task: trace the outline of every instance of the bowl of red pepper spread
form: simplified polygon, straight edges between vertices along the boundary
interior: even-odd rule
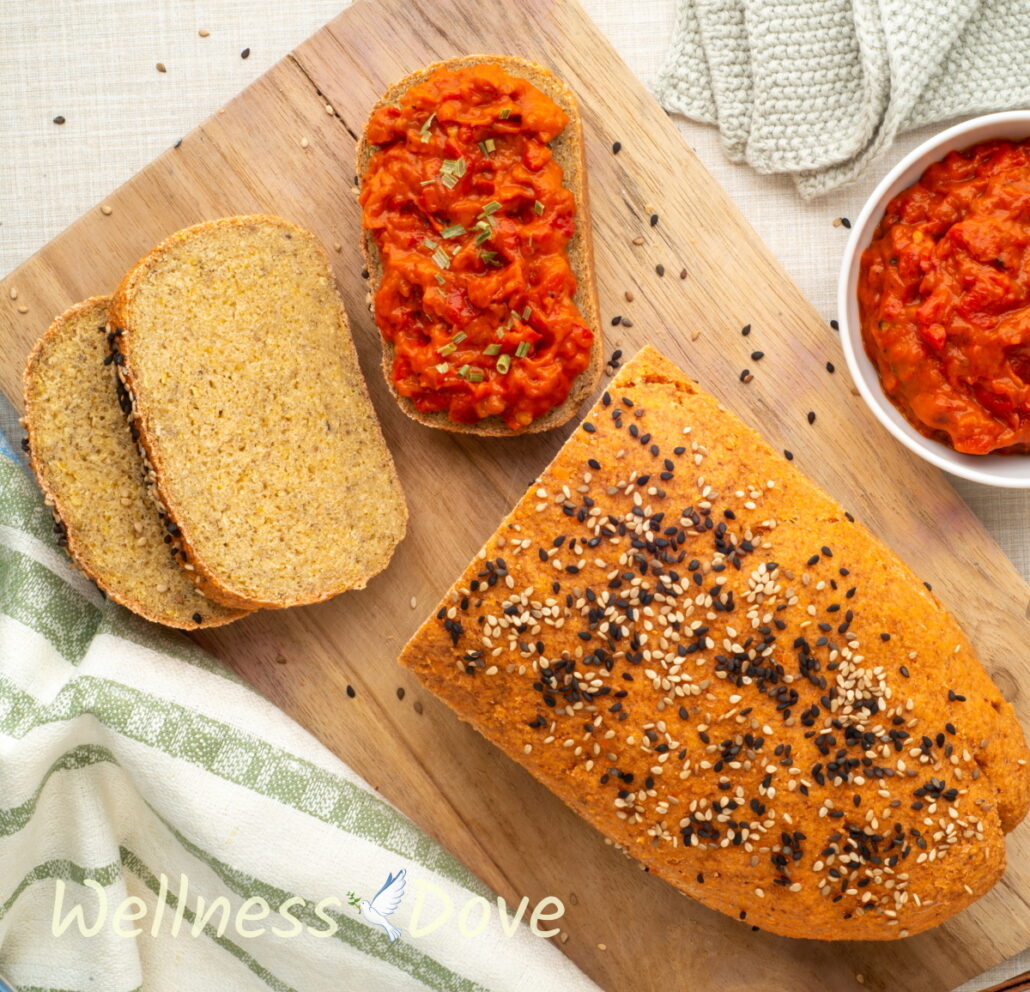
[[[1030,449],[1030,142],[996,139],[951,152],[925,170],[919,181],[892,199],[862,257],[858,289],[864,345],[877,366],[884,391],[919,431],[970,455],[997,452],[1026,454]]]
[[[576,203],[550,145],[570,123],[567,114],[537,87],[493,63],[452,68],[444,66],[406,91],[397,105],[383,105],[371,116],[364,135],[372,153],[360,182],[363,225],[375,243],[382,271],[373,301],[376,323],[392,350],[392,385],[399,396],[408,398],[420,414],[442,413],[457,424],[474,424],[494,416],[516,432],[567,400],[576,377],[590,366],[594,332],[576,304],[577,279],[568,254],[576,229]]]
[[[1006,486],[1030,486],[1030,439],[1030,113],[1015,112],[985,116],[953,127],[915,149],[882,180],[854,226],[841,273],[840,302],[842,344],[858,388],[881,421],[907,446],[946,470],[977,481]]]

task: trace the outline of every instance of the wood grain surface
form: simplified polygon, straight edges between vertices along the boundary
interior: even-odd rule
[[[940,473],[913,458],[875,423],[848,380],[836,335],[816,314],[687,147],[671,123],[575,3],[556,0],[359,1],[181,142],[92,210],[7,278],[0,289],[0,386],[19,405],[23,358],[53,316],[78,299],[111,290],[127,267],[167,233],[201,219],[250,211],[274,212],[314,229],[330,249],[373,399],[399,468],[411,511],[410,529],[389,569],[363,590],[311,608],[262,613],[196,638],[317,736],[501,894],[565,899],[565,952],[607,990],[823,990],[872,989],[941,992],[1030,945],[1030,827],[1024,825],[1009,838],[1010,867],[1002,883],[978,904],[937,931],[894,943],[834,945],[774,938],[703,908],[619,855],[565,807],[423,691],[394,662],[401,646],[503,515],[562,443],[567,430],[530,438],[494,439],[448,435],[410,422],[391,400],[378,368],[379,339],[367,311],[358,250],[359,211],[352,190],[354,145],[370,107],[387,84],[432,60],[473,51],[525,55],[552,67],[579,95],[585,124],[599,291],[609,351],[653,342],[762,433],[893,547],[957,615],[1004,691],[1030,727],[1029,589]],[[749,385],[738,380],[746,366],[755,374]]]

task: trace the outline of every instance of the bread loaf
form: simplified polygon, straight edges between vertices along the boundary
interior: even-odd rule
[[[120,404],[106,337],[108,297],[95,297],[73,307],[56,319],[31,352],[25,372],[25,417],[31,463],[75,562],[111,599],[155,622],[186,629],[222,625],[242,616],[244,612],[212,601],[203,596],[170,552],[166,532],[143,481],[143,463]]]
[[[206,222],[174,234],[133,267],[121,282],[110,307],[116,362],[132,401],[140,438],[154,476],[156,493],[184,565],[205,593],[231,606],[277,608],[323,600],[347,589],[360,588],[386,566],[406,527],[406,509],[396,472],[371,404],[326,253],[310,232],[276,217],[244,216]]]
[[[660,354],[646,348],[618,374],[594,408],[405,648],[400,658],[438,696],[628,853],[684,892],[747,924],[792,937],[863,940],[901,938],[936,925],[987,892],[1005,868],[1004,835],[1023,818],[1030,800],[1030,757],[1018,722],[952,617],[912,572],[860,524]]]

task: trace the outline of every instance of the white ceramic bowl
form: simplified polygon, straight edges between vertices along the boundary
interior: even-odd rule
[[[1015,111],[982,116],[951,127],[918,146],[891,169],[874,191],[855,222],[844,254],[838,286],[838,318],[843,349],[850,372],[864,400],[887,430],[912,451],[941,469],[960,477],[993,486],[1013,488],[1030,488],[1030,455],[991,455],[977,456],[958,453],[946,445],[923,436],[910,425],[883,392],[876,369],[866,353],[862,340],[857,297],[857,285],[861,255],[868,245],[889,201],[897,194],[916,182],[929,165],[944,158],[951,150],[962,149],[993,138],[1023,139],[1030,137],[1030,111]]]

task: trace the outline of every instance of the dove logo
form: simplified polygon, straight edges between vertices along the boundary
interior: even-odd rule
[[[404,894],[406,875],[406,869],[401,869],[397,874],[388,874],[387,879],[372,900],[361,899],[358,904],[361,914],[374,925],[383,928],[392,944],[401,936],[401,931],[389,922],[389,918],[397,909]]]

